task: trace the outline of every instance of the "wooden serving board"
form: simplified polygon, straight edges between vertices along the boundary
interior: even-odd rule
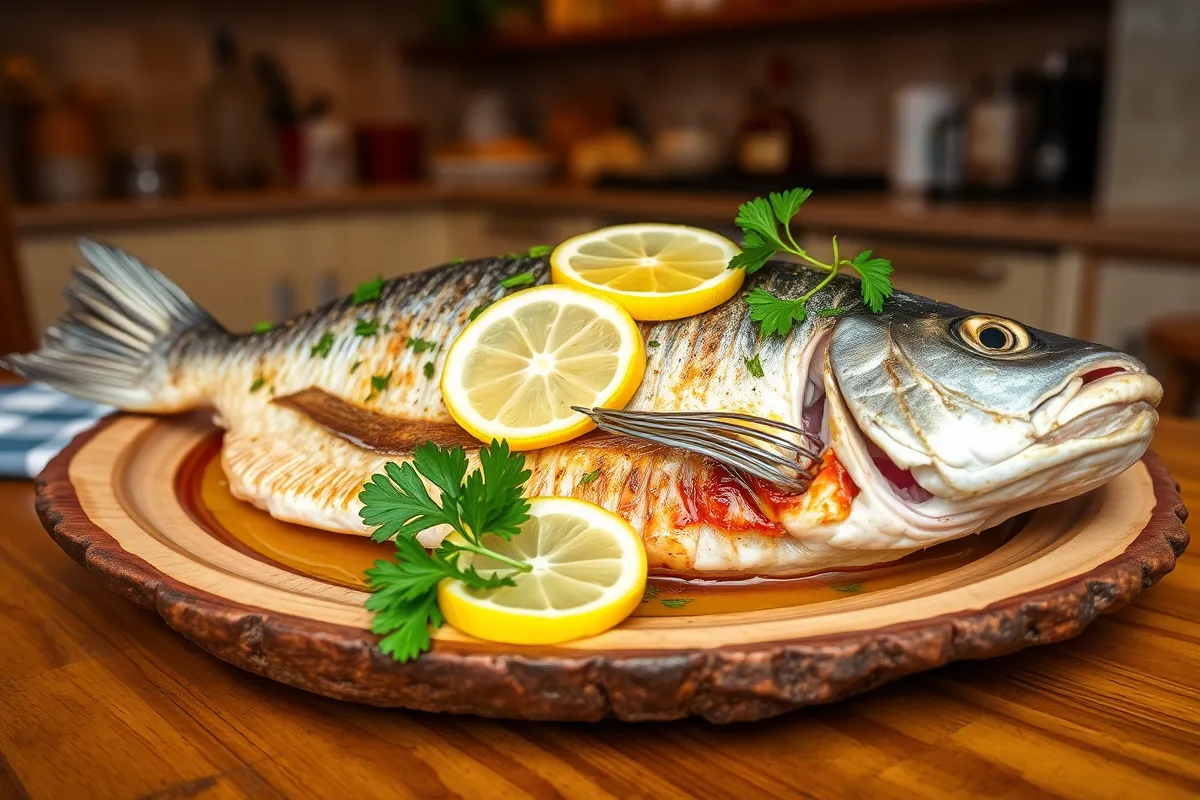
[[[912,583],[819,603],[708,615],[635,617],[599,636],[554,647],[528,648],[481,642],[446,627],[437,632],[433,651],[403,665],[378,651],[360,590],[309,576],[238,547],[182,502],[179,476],[189,456],[214,434],[212,425],[199,416],[176,418],[114,416],[78,438],[48,466],[38,482],[38,510],[44,525],[66,552],[97,574],[109,589],[160,614],[169,625],[216,656],[254,673],[331,697],[387,706],[540,720],[672,719],[695,714],[720,722],[758,719],[807,705],[828,702],[952,660],[989,657],[1074,636],[1098,615],[1115,610],[1170,571],[1189,541],[1177,486],[1153,454],[1097,491],[1033,512],[1011,539],[969,563]]]

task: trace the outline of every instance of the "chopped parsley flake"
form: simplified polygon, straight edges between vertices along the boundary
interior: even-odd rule
[[[745,359],[745,365],[753,377],[758,378],[764,377],[764,372],[761,363],[759,354],[756,354],[753,358]]]
[[[371,337],[377,335],[379,327],[379,323],[377,319],[361,319],[356,322],[354,334],[361,337]]]
[[[531,271],[526,271],[506,278],[501,281],[501,286],[507,289],[532,284],[537,280]]]
[[[406,346],[412,349],[416,354],[420,354],[428,350],[434,350],[437,346],[437,342],[416,337],[409,336],[406,341]]]
[[[332,346],[335,340],[332,333],[326,332],[321,337],[315,345],[311,347],[310,353],[310,357],[320,356],[324,358],[330,354]]]
[[[374,280],[361,283],[356,287],[353,297],[353,305],[360,305],[377,300],[380,296],[383,283],[382,275],[378,275]]]
[[[372,389],[372,393],[381,393],[387,390],[393,373],[391,372],[385,375],[373,375],[370,380],[370,384]]]

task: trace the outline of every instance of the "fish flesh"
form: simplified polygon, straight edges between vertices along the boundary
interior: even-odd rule
[[[532,474],[526,494],[572,496],[597,503],[627,519],[643,538],[651,570],[688,575],[786,575],[890,561],[925,547],[983,530],[1023,512],[1089,491],[1139,460],[1153,435],[1162,387],[1135,358],[1110,349],[898,291],[878,314],[862,307],[857,279],[839,275],[811,299],[809,309],[843,308],[833,316],[811,315],[786,336],[760,337],[743,296],[759,286],[784,299],[797,298],[815,285],[824,273],[776,261],[748,278],[739,296],[705,313],[676,321],[638,324],[649,347],[645,379],[626,409],[650,411],[730,411],[787,422],[827,443],[815,479],[802,495],[742,478],[705,456],[600,432],[525,455]],[[68,292],[69,312],[49,329],[38,352],[1,358],[0,365],[73,394],[134,411],[167,414],[210,405],[225,433],[220,457],[233,493],[278,518],[339,533],[365,535],[357,496],[367,478],[425,441],[478,448],[445,410],[438,382],[446,350],[477,309],[507,294],[502,279],[529,270],[540,285],[549,281],[547,259],[497,258],[449,264],[384,282],[377,298],[357,304],[351,296],[307,312],[265,333],[229,333],[163,276],[117,248],[86,240]],[[422,542],[433,546],[441,533],[424,531]]]

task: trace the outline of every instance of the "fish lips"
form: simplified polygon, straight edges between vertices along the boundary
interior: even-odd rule
[[[933,497],[917,501],[883,476],[869,457],[844,459],[859,462],[859,470],[870,472],[864,479],[887,486],[908,511],[930,516],[943,516],[969,512],[1037,495],[1030,507],[1082,493],[1115,476],[1138,460],[1148,446],[1158,417],[1155,408],[1162,395],[1162,387],[1136,360],[1110,356],[1087,363],[1064,380],[1064,384],[1023,417],[979,413],[957,431],[953,426],[926,438],[932,452],[920,452],[900,443],[873,420],[844,416],[854,429],[839,436],[842,449],[865,449],[867,440],[875,444],[893,463],[898,471],[908,470],[918,486]],[[939,453],[938,442],[950,442],[954,451]],[[827,374],[827,383],[837,390],[833,374]],[[994,457],[989,458],[989,442],[996,445]]]

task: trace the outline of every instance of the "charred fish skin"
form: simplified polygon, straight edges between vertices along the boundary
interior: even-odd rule
[[[858,281],[839,275],[808,302],[809,316],[786,337],[760,337],[743,297],[758,286],[783,299],[797,299],[824,274],[775,261],[747,280],[740,295],[701,316],[640,326],[649,347],[646,377],[627,408],[652,411],[725,410],[775,419],[821,433],[830,463],[809,492],[764,516],[761,498],[730,490],[710,460],[679,451],[586,439],[528,453],[531,493],[580,496],[621,514],[642,534],[652,568],[689,574],[784,574],[887,561],[1098,485],[1140,458],[1152,434],[1159,387],[1139,363],[1117,352],[897,291],[881,314],[872,314],[858,302]],[[15,372],[129,410],[169,412],[210,404],[227,430],[221,458],[233,493],[284,520],[362,536],[357,496],[364,479],[398,457],[373,451],[328,419],[323,426],[286,399],[313,390],[386,424],[453,432],[437,381],[446,347],[469,322],[473,310],[506,295],[503,278],[531,270],[538,285],[548,280],[546,259],[482,259],[388,280],[377,299],[357,305],[350,296],[306,313],[267,333],[229,334],[165,278],[116,248],[85,241],[83,264],[69,287],[70,311],[49,332],[39,352],[0,360]],[[963,337],[990,319],[1031,343],[1019,352],[982,351]],[[812,312],[830,306],[847,310],[830,318]],[[760,379],[745,364],[756,356],[763,367]],[[437,344],[432,350],[410,346],[410,338]]]

